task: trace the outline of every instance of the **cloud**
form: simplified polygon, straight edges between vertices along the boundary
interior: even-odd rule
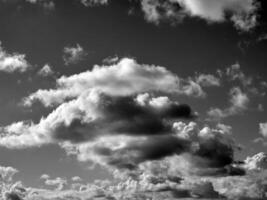
[[[27,2],[32,4],[36,4],[40,6],[45,10],[47,11],[51,11],[55,10],[55,5],[54,0],[24,0]]]
[[[46,64],[38,71],[37,75],[38,74],[40,76],[41,76],[45,77],[50,76],[54,74],[54,72],[51,67],[50,65]]]
[[[6,167],[0,166],[0,182],[5,181],[9,182],[12,181],[13,176],[18,172],[18,170],[12,167]]]
[[[81,3],[86,6],[90,6],[103,5],[107,5],[108,4],[108,0],[80,0]]]
[[[83,48],[83,47],[78,44],[75,45],[77,46],[70,46],[64,47],[63,52],[64,53],[63,58],[65,65],[76,64],[85,58],[87,55],[86,51]]]
[[[205,20],[209,23],[220,23],[228,21],[231,21],[238,30],[248,31],[257,25],[257,12],[259,7],[259,3],[254,0],[230,0],[232,1],[226,0],[217,1],[207,0],[170,0],[166,1],[154,0],[141,0],[142,11],[144,11],[146,20],[158,24],[160,21],[168,19],[180,22],[186,17],[197,17]]]
[[[67,180],[60,177],[58,177],[54,179],[47,178],[44,183],[46,184],[44,185],[53,186],[55,187],[55,190],[59,191],[64,189],[64,188],[67,184]]]
[[[81,182],[82,180],[82,178],[78,176],[74,176],[73,178],[72,176],[72,181],[77,182]]]
[[[240,81],[241,84],[246,87],[251,85],[253,81],[253,78],[249,76],[246,75],[241,69],[240,65],[237,63],[233,65],[227,68],[226,67],[226,71],[225,75],[231,80],[229,81]]]
[[[197,76],[196,79],[196,83],[197,83],[202,86],[204,87],[219,86],[220,86],[221,82],[220,84],[220,79],[211,74],[201,74]]]
[[[208,112],[208,114],[211,120],[217,120],[238,114],[239,114],[248,109],[249,99],[248,95],[245,93],[243,93],[239,87],[235,87],[231,89],[229,94],[230,96],[230,105],[229,107],[222,110],[223,109],[217,108],[211,108]]]
[[[190,119],[195,117],[194,113],[188,105],[180,104],[174,101],[162,102],[158,100],[164,97],[155,98],[149,97],[143,105],[131,97],[111,97],[97,91],[93,91],[82,95],[75,100],[63,103],[59,106],[45,118],[42,118],[38,124],[19,122],[6,126],[3,130],[5,136],[1,136],[0,143],[1,145],[12,148],[24,148],[28,146],[38,146],[44,144],[53,142],[68,141],[76,143],[92,140],[101,135],[116,135],[120,134],[133,135],[151,135],[168,134],[172,132],[171,124],[167,121],[181,118]]]
[[[200,130],[194,121],[188,124],[178,122],[174,124],[174,134],[155,135],[138,137],[121,135],[115,136],[104,136],[92,142],[88,142],[75,145],[65,143],[61,146],[66,150],[68,154],[76,155],[78,159],[83,162],[87,162],[90,161],[105,166],[110,169],[114,168],[119,169],[138,170],[145,163],[160,160],[159,162],[167,163],[170,166],[167,168],[175,170],[175,174],[181,174],[182,171],[184,176],[185,175],[193,174],[202,176],[203,175],[228,174],[232,173],[227,168],[233,161],[233,154],[235,146],[233,140],[228,137],[228,133],[226,133],[221,129],[213,129],[206,127]]]
[[[261,152],[257,154],[252,156],[253,157],[247,157],[244,162],[244,168],[246,168],[248,170],[259,170],[257,171],[267,170],[267,154],[262,152]]]
[[[267,137],[267,123],[260,123],[259,125],[260,133],[263,137]]]
[[[95,65],[92,70],[69,76],[70,77],[63,76],[57,80],[57,88],[48,90],[39,90],[25,99],[24,103],[27,105],[31,105],[35,100],[39,100],[46,106],[56,105],[61,103],[68,99],[72,99],[77,97],[84,93],[88,92],[94,89],[99,90],[111,96],[124,96],[133,95],[138,93],[153,92],[173,93],[197,97],[204,97],[205,93],[202,89],[200,85],[191,80],[184,79],[169,71],[165,68],[160,66],[141,64],[137,63],[136,60],[129,58],[123,58],[118,63],[108,66],[103,66]]]
[[[30,64],[25,60],[26,56],[23,54],[16,53],[10,54],[5,51],[0,42],[0,71],[3,71],[8,73],[12,73],[17,71],[22,73],[26,71],[30,68]]]

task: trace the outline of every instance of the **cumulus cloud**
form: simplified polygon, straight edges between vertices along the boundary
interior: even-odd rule
[[[200,85],[204,87],[219,86],[220,86],[221,82],[220,84],[220,79],[217,77],[211,74],[201,74],[196,77],[196,82]]]
[[[4,136],[1,137],[0,142],[1,145],[13,148],[21,148],[29,146],[36,146],[56,141],[69,141],[74,143],[92,140],[101,135],[116,135],[120,134],[133,135],[150,135],[167,134],[172,132],[172,128],[168,120],[183,118],[187,119],[191,119],[195,117],[194,113],[188,105],[181,104],[172,101],[168,102],[157,102],[157,98],[148,99],[145,105],[143,105],[133,98],[129,97],[111,97],[97,91],[93,91],[74,100],[64,103],[59,106],[45,118],[42,118],[38,124],[19,122],[8,126],[4,128]]]
[[[50,65],[46,64],[38,71],[37,75],[38,74],[40,76],[41,76],[45,77],[50,76],[54,74],[54,72],[51,67]]]
[[[9,73],[17,72],[21,72],[21,73],[26,71],[30,68],[30,64],[26,61],[26,55],[17,53],[13,53],[11,54],[5,51],[6,50],[2,47],[1,40],[0,43],[0,71],[3,71]]]
[[[253,157],[247,157],[244,162],[244,167],[248,170],[256,170],[260,171],[263,170],[267,170],[267,154],[263,152],[261,152],[257,154],[252,156]]]
[[[77,46],[70,46],[64,47],[63,52],[64,53],[63,58],[65,65],[76,64],[82,60],[87,56],[87,52],[83,49],[83,47],[78,44],[75,45]]]
[[[53,110],[48,115],[41,118],[39,122],[23,121],[17,122],[1,128],[0,145],[11,149],[35,147],[56,142],[65,150],[67,154],[76,156],[79,161],[103,166],[115,174],[115,178],[122,178],[112,183],[102,182],[91,184],[86,184],[78,177],[73,177],[70,182],[60,177],[52,178],[48,175],[42,175],[41,179],[48,189],[28,188],[26,199],[86,199],[90,198],[123,199],[143,199],[152,198],[151,193],[156,194],[158,199],[177,198],[208,198],[239,197],[247,186],[251,192],[265,186],[261,181],[256,185],[249,181],[247,166],[252,165],[253,161],[246,161],[243,165],[235,163],[234,156],[236,145],[231,137],[232,127],[219,123],[215,127],[207,125],[199,125],[195,122],[189,122],[185,120],[194,120],[197,116],[190,106],[179,101],[171,95],[186,95],[194,97],[203,97],[204,92],[202,87],[214,86],[211,76],[206,76],[198,81],[191,78],[182,78],[162,67],[137,63],[134,59],[125,58],[108,66],[96,66],[91,70],[68,77],[64,76],[58,79],[56,87],[49,90],[40,90],[30,95],[25,101],[30,106],[35,100],[39,100],[46,106],[52,106]],[[247,107],[248,100],[240,87],[234,87],[230,93],[230,112],[239,112]],[[229,190],[229,194],[225,189],[236,180],[245,181],[238,191]],[[248,197],[256,197],[263,193],[258,192],[254,194],[247,192]],[[19,194],[13,190],[4,193],[10,196]],[[224,182],[213,179],[214,176]],[[232,180],[232,176],[240,177]]]
[[[191,80],[181,78],[169,71],[164,67],[137,63],[136,60],[129,58],[123,58],[118,63],[108,66],[103,66],[95,65],[92,70],[69,76],[70,77],[63,76],[57,79],[57,88],[48,90],[39,90],[25,99],[24,103],[27,105],[31,105],[33,101],[38,100],[42,102],[46,106],[63,103],[66,99],[71,99],[75,98],[81,94],[96,89],[112,96],[122,96],[133,95],[138,93],[153,92],[174,93],[191,96],[200,97],[205,96],[205,93],[199,84]]]
[[[184,17],[197,17],[205,20],[209,23],[221,23],[227,21],[232,21],[235,27],[240,30],[245,31],[249,30],[257,25],[257,11],[259,7],[259,3],[254,0],[230,0],[232,1],[226,0],[217,1],[207,0],[170,0],[166,1],[154,0],[141,0],[142,9],[145,13],[145,17],[148,21],[158,23],[163,20],[169,19],[177,21],[182,21]]]
[[[175,170],[175,174],[179,174],[186,175],[193,174],[201,176],[205,175],[234,174],[233,170],[229,169],[228,167],[233,161],[233,154],[235,146],[233,141],[223,129],[213,129],[207,126],[201,129],[193,122],[187,124],[180,122],[176,122],[173,126],[174,133],[169,135],[160,135],[136,137],[130,136],[105,136],[93,142],[89,142],[76,145],[66,144],[62,146],[69,154],[76,155],[78,159],[83,162],[88,161],[116,169],[138,170],[144,163],[160,160],[160,163],[167,163],[169,167],[167,168]]]

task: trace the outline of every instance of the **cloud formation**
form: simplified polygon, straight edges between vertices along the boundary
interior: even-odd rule
[[[50,76],[54,74],[54,71],[53,71],[51,66],[47,64],[45,64],[38,72],[37,74],[40,76],[45,77]]]
[[[115,96],[125,96],[148,92],[154,92],[175,93],[181,95],[185,95],[199,97],[204,97],[205,93],[199,84],[198,84],[192,80],[184,79],[169,71],[165,67],[143,64],[139,64],[136,60],[129,58],[123,58],[113,65],[107,66],[103,66],[95,65],[92,70],[69,76],[70,77],[63,76],[57,79],[57,88],[48,90],[39,90],[28,97],[24,100],[25,105],[31,105],[35,100],[39,100],[46,106],[51,106],[59,104],[68,99],[76,98],[83,93],[87,93],[92,90],[99,90],[108,95]]]
[[[63,52],[64,53],[63,58],[65,65],[76,64],[85,58],[87,55],[86,51],[83,48],[83,47],[78,44],[75,45],[77,46],[70,46],[64,47]]]
[[[5,51],[6,50],[2,47],[1,40],[0,42],[0,71],[6,72],[7,73],[20,72],[22,73],[26,71],[30,68],[30,64],[26,61],[26,55],[17,53],[13,53],[11,54]]]
[[[148,21],[158,23],[162,20],[171,19],[169,20],[182,21],[186,17],[197,17],[205,20],[209,23],[221,23],[227,21],[232,21],[235,27],[240,30],[245,31],[249,30],[257,25],[257,11],[259,7],[259,3],[254,0],[230,0],[232,1],[226,0],[217,1],[207,0],[170,0],[166,1],[154,0],[141,0],[142,9],[145,13],[145,17]]]
[[[91,70],[71,76],[63,76],[58,79],[55,88],[44,90],[39,90],[25,98],[25,105],[30,106],[37,100],[45,106],[52,108],[51,112],[35,123],[30,121],[20,121],[1,128],[0,146],[12,149],[21,148],[37,147],[45,144],[56,143],[65,150],[67,154],[76,156],[79,161],[103,166],[111,172],[115,173],[115,177],[122,179],[114,183],[104,183],[86,184],[75,176],[70,182],[60,177],[52,178],[47,175],[42,175],[41,178],[48,189],[32,188],[26,188],[22,195],[15,189],[5,193],[7,198],[23,197],[27,199],[84,199],[89,198],[118,199],[133,198],[142,199],[151,198],[153,192],[159,199],[176,198],[235,198],[244,197],[257,198],[263,196],[265,181],[253,174],[250,166],[259,166],[263,159],[248,159],[242,164],[236,164],[234,156],[234,152],[237,147],[231,136],[232,128],[224,124],[217,124],[216,126],[202,125],[190,121],[196,119],[197,115],[191,107],[177,100],[182,95],[198,98],[206,97],[203,88],[214,86],[219,87],[223,78],[219,73],[215,76],[202,74],[193,78],[182,78],[163,67],[138,63],[134,59],[124,58],[106,66],[96,66]],[[249,84],[239,79],[232,80],[236,73],[222,73],[232,81],[238,81],[241,85],[232,89],[230,93],[230,105],[229,112],[241,112],[247,108],[248,99],[243,91]],[[243,183],[235,190],[229,187],[239,181]],[[250,180],[259,180],[257,185]],[[257,173],[261,172],[264,168],[260,168]],[[244,193],[246,187],[250,189]],[[242,77],[239,72],[238,77]]]

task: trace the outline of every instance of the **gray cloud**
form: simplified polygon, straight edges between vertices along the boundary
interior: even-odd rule
[[[77,46],[70,46],[64,47],[63,52],[64,53],[63,58],[65,65],[76,64],[85,58],[87,55],[86,51],[83,48],[83,47],[78,44],[75,45]]]

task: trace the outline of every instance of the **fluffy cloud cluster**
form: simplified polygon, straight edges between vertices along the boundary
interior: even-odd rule
[[[66,141],[76,143],[93,140],[98,137],[106,135],[128,135],[133,136],[161,135],[173,133],[171,121],[180,118],[191,119],[195,117],[195,114],[188,105],[171,100],[168,96],[158,96],[157,93],[167,94],[172,93],[201,97],[204,93],[201,87],[193,81],[180,78],[163,67],[138,64],[134,59],[124,58],[114,65],[108,66],[95,66],[93,70],[74,75],[67,77],[63,76],[57,80],[57,88],[49,90],[40,90],[27,97],[25,101],[27,105],[31,105],[34,100],[39,100],[46,106],[57,106],[48,116],[43,118],[36,124],[29,122],[18,122],[2,128],[2,132],[0,141],[0,145],[12,148],[23,148],[29,146],[37,146],[48,143]]]
[[[104,166],[122,180],[117,180],[117,184],[103,182],[91,185],[83,184],[79,177],[73,177],[69,188],[67,179],[58,177],[52,179],[47,175],[42,175],[43,184],[50,189],[29,188],[25,189],[23,195],[14,189],[5,192],[6,199],[12,199],[12,195],[22,197],[26,195],[28,199],[85,199],[98,197],[104,199],[147,199],[152,198],[151,194],[156,192],[158,199],[177,198],[181,197],[188,198],[201,197],[205,198],[238,197],[244,194],[245,186],[250,188],[246,195],[251,198],[263,196],[265,184],[261,178],[257,185],[249,180],[259,180],[246,174],[255,159],[247,159],[243,165],[235,164],[234,153],[236,146],[231,136],[231,127],[220,123],[214,128],[207,125],[201,126],[194,122],[188,122],[195,119],[197,115],[190,106],[177,101],[179,94],[197,98],[206,96],[202,88],[214,86],[218,87],[221,83],[220,76],[207,75],[203,74],[193,78],[182,78],[162,67],[137,63],[134,59],[124,58],[106,66],[96,66],[91,70],[79,74],[59,77],[55,88],[46,90],[39,90],[24,99],[24,104],[30,106],[36,101],[40,101],[43,105],[53,109],[46,117],[42,117],[39,122],[23,121],[17,122],[1,128],[0,141],[0,146],[13,149],[35,147],[51,143],[58,143],[68,154],[75,155],[79,161]],[[240,88],[236,87],[231,92],[231,103],[237,109],[242,109],[247,100]],[[242,183],[238,191],[229,189],[230,193],[225,190],[239,179]],[[235,74],[229,72],[228,78],[232,80]],[[219,177],[220,181],[211,177]],[[240,72],[237,77],[241,77]]]
[[[39,90],[25,99],[24,103],[27,105],[31,105],[35,100],[39,100],[46,106],[51,106],[59,104],[68,99],[76,98],[82,94],[80,93],[87,93],[93,90],[98,90],[103,92],[108,95],[115,96],[123,96],[134,95],[139,93],[154,92],[160,92],[181,94],[191,96],[201,97],[205,96],[205,93],[200,85],[195,82],[196,81],[181,78],[166,69],[166,68],[158,66],[142,64],[137,63],[134,59],[124,58],[114,65],[106,66],[100,66],[96,65],[93,69],[85,72],[67,77],[63,76],[57,80],[57,88],[48,90]]]
[[[14,71],[20,72],[24,72],[28,70],[30,68],[30,64],[26,61],[25,57],[27,57],[23,54],[15,53],[11,54],[5,51],[2,45],[0,40],[0,71],[3,71],[9,73],[16,72]]]
[[[199,84],[191,79],[185,79],[181,78],[162,67],[150,65],[139,64],[133,59],[125,58],[112,65],[108,66],[96,66],[90,71],[67,77],[62,77],[57,80],[57,88],[49,90],[40,90],[26,98],[25,102],[29,105],[35,100],[39,100],[46,106],[57,106],[47,117],[43,117],[38,123],[26,122],[18,122],[2,128],[2,132],[0,140],[0,145],[10,148],[23,148],[43,145],[50,143],[59,143],[70,153],[80,152],[76,155],[80,161],[90,160],[99,164],[112,166],[117,168],[134,169],[141,163],[152,160],[162,159],[168,156],[184,154],[190,154],[186,157],[189,162],[203,163],[199,166],[210,168],[223,168],[233,162],[233,142],[227,139],[222,129],[214,130],[205,126],[201,131],[194,123],[186,124],[174,121],[186,119],[191,120],[197,116],[189,106],[171,99],[171,93],[202,97],[204,92]]]
[[[93,142],[76,145],[64,144],[63,147],[68,153],[77,155],[79,161],[91,161],[98,164],[111,167],[117,169],[140,170],[140,163],[142,165],[148,162],[158,160],[165,160],[169,167],[176,175],[185,175],[194,174],[200,176],[230,174],[243,174],[242,170],[231,168],[231,165],[233,161],[234,143],[232,139],[221,129],[212,129],[207,126],[201,129],[193,122],[186,124],[182,122],[177,122],[173,124],[173,134],[167,135],[157,135],[142,137],[121,136],[103,137],[100,139]]]
[[[259,5],[258,1],[252,0],[219,0],[215,1],[211,0],[170,0],[166,1],[154,0],[141,0],[142,10],[144,11],[146,19],[149,21],[157,23],[162,20],[171,19],[177,20],[181,21],[184,17],[197,17],[201,18],[205,20],[209,23],[219,23],[224,22],[228,20],[233,22],[235,27],[246,32],[257,25],[257,12]]]

